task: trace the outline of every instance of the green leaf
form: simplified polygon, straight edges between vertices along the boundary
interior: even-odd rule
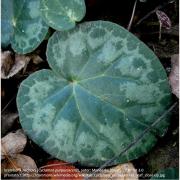
[[[179,178],[179,170],[176,168],[167,168],[169,169],[164,169],[157,172],[151,179],[152,180],[164,179],[169,180],[173,179],[174,180],[178,180]]]
[[[22,82],[18,92],[17,103],[22,127],[33,140],[46,151],[55,157],[70,162],[78,162],[87,166],[99,166],[116,155],[126,147],[164,112],[170,104],[171,94],[165,71],[157,58],[154,54],[147,46],[126,30],[118,25],[110,22],[100,21],[95,21],[82,24],[67,32],[55,32],[48,42],[47,53],[48,62],[52,70],[42,70],[30,75],[27,79]],[[163,119],[162,122],[126,152],[126,154],[115,161],[114,164],[125,162],[139,157],[148,152],[155,145],[157,135],[163,135],[166,131],[169,122]]]
[[[71,29],[75,27],[75,23],[81,21],[83,17],[84,17],[86,12],[86,8],[84,0],[52,0],[54,1],[46,0],[41,0],[41,8],[42,16],[45,22],[51,27],[57,30],[67,30]]]
[[[1,20],[2,26],[2,46],[5,47],[11,44],[12,48],[18,53],[25,54],[30,52],[37,48],[38,46],[42,41],[45,37],[47,32],[48,32],[48,26],[45,24],[40,16],[39,5],[40,5],[40,1],[34,0],[28,1],[30,0],[3,0],[2,3],[2,16]]]

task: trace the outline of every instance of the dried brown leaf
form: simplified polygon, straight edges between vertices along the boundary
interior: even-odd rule
[[[6,135],[6,136],[1,139],[1,158],[3,159],[7,156],[13,156],[23,151],[27,142],[27,138],[26,136],[20,128],[19,130],[18,130],[14,133],[10,133]]]
[[[15,156],[10,158],[3,161],[1,167],[2,174],[5,176],[10,173],[13,172],[18,174],[17,177],[24,177],[23,175],[25,174],[26,176],[26,178],[28,178],[32,177],[33,174],[37,174],[37,167],[35,161],[30,157],[25,155],[19,154],[18,154]]]
[[[1,52],[1,76],[2,78],[8,75],[14,63],[13,56],[12,58],[13,54],[13,53],[9,51],[4,51],[6,52]]]
[[[32,59],[31,60],[34,64],[38,64],[42,62],[43,62],[43,60],[40,56],[36,54],[33,54],[28,56]]]
[[[24,71],[25,71],[28,64],[31,60],[34,64],[38,64],[42,62],[43,61],[41,57],[39,55],[35,54],[23,55],[15,54],[15,56],[13,56],[13,53],[9,51],[3,51],[5,52],[1,52],[1,78],[3,79],[7,79],[17,74],[20,70],[24,69]]]
[[[137,171],[134,167],[132,163],[124,163],[126,164],[122,164],[114,167],[110,169],[104,170],[101,171],[95,179],[98,180],[107,180],[111,179],[116,180],[138,180],[138,176]],[[93,177],[92,179],[94,179]]]
[[[18,73],[21,69],[23,69],[27,62],[29,62],[30,59],[23,55],[15,55],[15,57],[13,57],[13,55],[10,51],[6,51],[1,53],[1,78],[3,79],[7,79],[13,76]]]
[[[171,63],[172,67],[171,72],[169,76],[169,80],[172,90],[173,94],[175,94],[179,99],[179,54],[174,54],[171,58]]]

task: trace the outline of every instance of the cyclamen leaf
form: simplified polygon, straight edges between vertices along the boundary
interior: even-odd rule
[[[156,13],[157,16],[159,21],[162,26],[163,27],[167,29],[170,29],[171,27],[171,21],[169,17],[168,18],[167,13],[166,15],[163,11],[157,10]]]
[[[2,3],[2,16],[1,20],[2,26],[2,46],[5,47],[11,44],[13,49],[18,53],[25,54],[30,52],[37,48],[38,46],[45,37],[48,31],[48,26],[45,24],[40,16],[39,5],[40,5],[40,1],[34,0],[28,1],[30,0],[3,0]]]
[[[84,17],[86,12],[86,8],[84,0],[52,0],[54,1],[48,0],[41,0],[41,8],[42,16],[45,22],[51,27],[57,30],[68,30],[73,28],[74,26],[75,28],[75,23],[79,21]]]
[[[147,46],[126,30],[120,26],[110,22],[100,21],[82,23],[75,28],[67,32],[55,32],[48,42],[47,53],[48,62],[52,70],[42,70],[30,75],[27,79],[22,82],[18,92],[17,103],[22,126],[29,136],[41,147],[55,157],[68,162],[76,162],[88,166],[99,166],[120,153],[127,146],[165,111],[170,104],[171,94],[165,71],[157,58],[154,54]],[[148,152],[155,144],[157,135],[163,135],[166,131],[169,122],[165,120],[160,122],[158,126],[148,133],[138,142],[122,156],[113,163],[116,164],[126,162],[139,157]]]

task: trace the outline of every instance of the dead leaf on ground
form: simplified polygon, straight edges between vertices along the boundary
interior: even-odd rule
[[[6,135],[6,136],[1,139],[1,158],[3,159],[7,157],[5,156],[13,156],[23,151],[27,142],[27,138],[26,136],[20,128],[19,130],[18,130],[14,133],[10,133]]]
[[[4,176],[5,176],[10,173],[18,173],[18,178],[23,177],[29,178],[36,174],[37,174],[37,166],[34,160],[30,157],[25,155],[19,154],[18,154],[15,156],[10,158],[3,161],[1,165],[1,171]],[[35,177],[37,177],[36,175]],[[25,175],[27,176],[24,176]]]
[[[18,113],[12,113],[8,111],[6,111],[2,114],[1,115],[1,133],[3,137],[10,129],[11,129],[15,122],[15,121],[18,117],[19,116]]]
[[[40,56],[36,54],[31,54],[33,55],[29,55],[31,59],[31,60],[34,64],[38,64],[42,62],[43,62],[43,60]]]
[[[13,76],[19,72],[19,71],[25,67],[26,63],[29,63],[29,58],[28,58],[23,55],[16,55],[14,56],[12,52],[8,51],[4,51],[6,52],[1,52],[1,78],[3,79],[7,79]]]
[[[172,67],[171,72],[169,76],[169,80],[172,90],[173,94],[175,94],[179,99],[179,56],[180,55],[176,54],[172,56],[171,59],[171,63]]]
[[[25,69],[22,71],[26,72],[25,71],[29,62],[31,61],[35,64],[38,64],[42,62],[43,61],[41,57],[40,56],[36,54],[23,55],[15,54],[15,56],[12,52],[8,51],[3,51],[5,52],[1,52],[1,78],[3,79],[7,79],[17,74],[20,70]]]
[[[111,179],[116,180],[138,180],[138,176],[137,171],[134,167],[132,163],[124,163],[126,164],[122,164],[109,169],[102,170],[97,176],[94,177],[96,178],[90,178],[93,180],[93,179],[100,180],[107,180]]]
[[[1,75],[2,79],[3,77],[8,75],[10,70],[11,70],[12,67],[14,63],[13,56],[12,58],[13,54],[11,51],[3,51],[5,52],[1,52]]]

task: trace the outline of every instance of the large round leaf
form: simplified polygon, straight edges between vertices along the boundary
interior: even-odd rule
[[[68,30],[74,27],[76,22],[79,22],[85,16],[86,8],[84,0],[52,0],[54,1],[48,0],[41,0],[41,8],[42,16],[45,22],[51,27],[57,30]]]
[[[35,73],[22,82],[18,94],[17,103],[20,114],[20,119],[22,126],[29,136],[40,146],[45,150],[54,156],[65,161],[76,162],[89,166],[98,166],[119,153],[123,149],[129,145],[133,140],[149,126],[167,109],[170,104],[170,91],[165,71],[157,58],[150,49],[133,35],[120,26],[110,22],[98,21],[81,24],[74,29],[67,32],[55,32],[49,41],[47,49],[47,55],[49,64],[52,70],[42,70]],[[160,124],[147,134],[122,156],[117,159],[114,164],[131,160],[137,158],[150,150],[155,143],[157,135],[163,135],[167,129],[168,123],[164,119]]]
[[[2,16],[1,20],[2,32],[2,46],[5,47],[11,44],[13,49],[17,52],[23,54],[28,53],[32,51],[36,48],[38,47],[38,46],[44,38],[48,30],[48,26],[45,24],[40,16],[39,6],[41,1],[37,0],[3,0],[2,3]]]

